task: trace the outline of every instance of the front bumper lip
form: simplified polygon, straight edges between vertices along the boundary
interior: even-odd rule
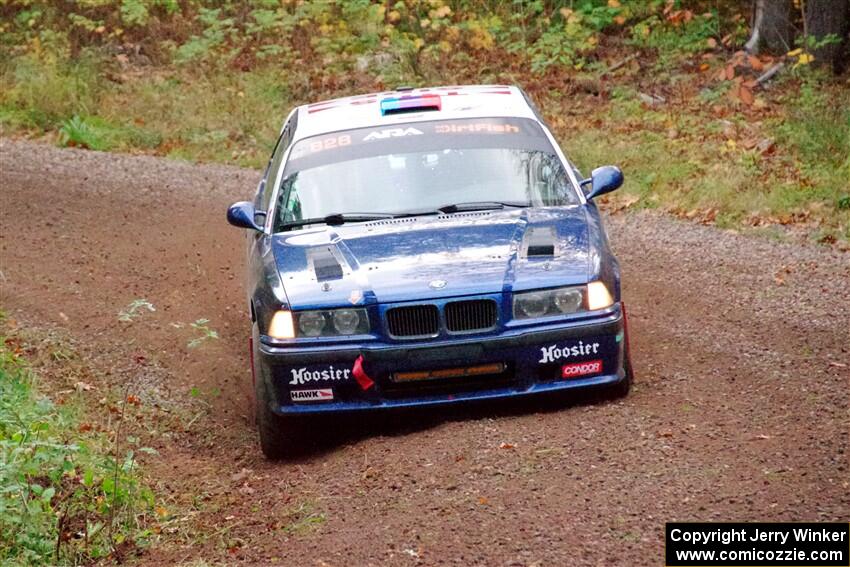
[[[591,337],[617,337],[617,345],[621,348],[624,330],[622,310],[618,309],[591,320],[507,330],[496,336],[462,338],[449,341],[433,341],[414,344],[374,344],[324,346],[317,348],[298,348],[273,346],[260,342],[259,347],[260,363],[271,367],[283,367],[334,364],[346,365],[362,354],[366,362],[386,366],[404,365],[406,361],[416,360],[417,364],[439,363],[445,359],[462,360],[494,360],[510,349],[535,347]],[[515,397],[522,397],[574,389],[612,385],[624,379],[625,375],[622,365],[622,352],[619,348],[618,364],[609,367],[607,374],[566,380],[545,381],[525,379],[510,385],[496,385],[492,388],[431,395],[424,393],[409,397],[369,396],[365,399],[349,399],[317,404],[282,403],[285,398],[288,402],[288,390],[283,390],[279,403],[273,403],[271,409],[280,415],[341,413],[421,406],[432,406]]]
[[[459,393],[448,396],[435,396],[395,399],[383,399],[378,402],[370,401],[347,401],[343,404],[313,405],[285,405],[273,407],[273,411],[279,415],[342,413],[351,412],[385,410],[417,407],[442,406],[460,403],[526,397],[562,391],[606,386],[615,384],[626,378],[618,374],[596,376],[589,378],[555,382],[535,383],[522,389],[508,388]]]

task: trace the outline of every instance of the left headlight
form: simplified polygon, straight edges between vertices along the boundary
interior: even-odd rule
[[[294,312],[295,322],[295,327],[299,336],[315,337],[324,336],[343,336],[363,334],[368,333],[370,329],[367,311],[362,308],[339,308],[341,309],[318,310]]]
[[[518,293],[513,295],[513,318],[518,319],[528,319],[564,315],[583,311],[601,309],[608,307],[613,304],[613,300],[605,285],[601,282],[593,282],[587,286],[576,286]]]
[[[299,336],[313,337],[326,336],[345,336],[369,333],[370,327],[366,309],[360,308],[339,308],[341,309],[319,310],[293,312],[285,310],[277,311],[272,318],[268,331],[269,336],[280,339],[290,339]]]

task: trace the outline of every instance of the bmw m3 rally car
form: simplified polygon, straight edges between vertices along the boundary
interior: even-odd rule
[[[619,264],[611,251],[594,198],[620,187],[624,176],[616,166],[599,167],[585,180],[560,150],[549,129],[525,93],[516,87],[487,85],[398,90],[303,105],[289,113],[253,201],[234,203],[226,214],[231,225],[249,229],[248,239],[248,299],[252,325],[251,354],[261,446],[267,457],[287,456],[304,443],[303,421],[311,415],[442,404],[539,394],[576,388],[606,388],[614,395],[626,395],[632,380],[625,309],[620,296]]]

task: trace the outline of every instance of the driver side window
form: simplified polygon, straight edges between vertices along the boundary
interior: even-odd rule
[[[264,190],[257,205],[260,211],[268,211],[274,191],[274,184],[282,164],[283,158],[293,139],[297,114],[295,114],[285,126],[274,151],[267,171]]]

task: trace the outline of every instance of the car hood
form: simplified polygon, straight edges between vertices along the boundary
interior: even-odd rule
[[[383,303],[530,289],[585,283],[594,271],[587,216],[582,206],[504,210],[384,220],[274,234],[272,244],[277,267],[291,308],[324,307],[379,302]]]

